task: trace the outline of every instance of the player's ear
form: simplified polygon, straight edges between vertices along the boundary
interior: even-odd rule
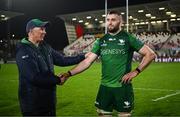
[[[119,16],[121,24],[121,26],[124,22],[124,21],[121,15]]]

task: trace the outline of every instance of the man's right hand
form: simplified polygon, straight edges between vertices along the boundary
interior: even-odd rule
[[[60,85],[63,85],[66,81],[71,75],[67,72],[65,73],[63,73],[59,75],[61,81]]]

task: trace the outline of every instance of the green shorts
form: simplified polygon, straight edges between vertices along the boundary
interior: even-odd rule
[[[97,96],[95,104],[96,107],[103,110],[108,112],[112,112],[113,110],[114,109],[119,112],[130,112],[134,107],[134,95],[133,91],[132,84],[122,84],[122,87],[108,87],[101,85],[100,86]]]

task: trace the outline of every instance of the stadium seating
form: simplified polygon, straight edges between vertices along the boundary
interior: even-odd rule
[[[95,41],[95,37],[92,35],[84,35],[86,36],[82,36],[76,40],[76,41],[64,48],[64,53],[68,56],[76,55],[84,52],[85,50],[87,52],[88,50],[89,52],[92,47],[92,43]]]
[[[166,31],[167,32],[147,32],[133,33],[134,37],[135,36],[141,41],[146,44],[155,51],[157,55],[156,62],[178,62],[180,57],[180,33],[172,34],[171,33]],[[68,56],[76,55],[80,53],[84,53],[90,51],[92,48],[94,42],[97,38],[96,39],[96,35],[86,35],[82,37],[81,37],[71,44],[67,46],[64,50],[64,53]],[[137,54],[135,51],[133,60],[136,61],[142,60],[141,59],[141,58],[138,53]]]

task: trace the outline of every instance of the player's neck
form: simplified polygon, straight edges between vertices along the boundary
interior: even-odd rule
[[[121,30],[121,28],[118,28],[120,29],[115,32],[116,33],[111,33],[109,32],[110,35],[114,36],[120,32]]]

